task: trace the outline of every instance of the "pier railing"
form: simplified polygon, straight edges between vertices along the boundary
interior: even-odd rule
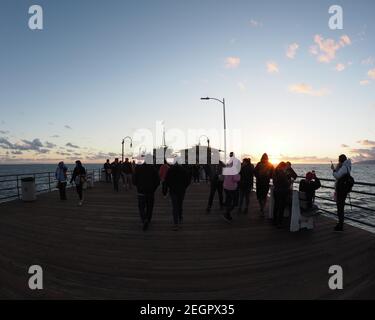
[[[36,192],[40,194],[41,193],[49,192],[57,190],[57,182],[55,178],[55,172],[41,172],[37,173],[28,173],[16,174],[0,175],[0,203],[17,199],[21,199],[22,191],[22,179],[30,177],[34,178],[36,187]],[[93,181],[99,181],[100,179],[101,169],[87,169],[87,174],[92,176]],[[68,183],[70,179],[72,172],[68,172]],[[70,187],[69,182],[67,187]]]
[[[371,227],[375,228],[375,224],[352,216],[353,208],[359,209],[366,214],[364,218],[368,217],[375,216],[375,183],[359,182],[355,182],[353,189],[346,199],[346,214],[345,219]],[[337,216],[335,202],[333,195],[335,190],[335,180],[333,179],[319,178],[321,182],[321,188],[316,193],[315,198],[321,201],[318,201],[319,208],[322,212],[332,215]],[[305,177],[299,175],[296,181],[294,187],[298,189],[299,181]],[[322,206],[319,202],[324,202],[331,205]],[[330,192],[332,196],[329,196]]]

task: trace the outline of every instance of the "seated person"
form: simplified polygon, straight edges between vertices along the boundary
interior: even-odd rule
[[[320,178],[317,178],[314,171],[306,173],[306,178],[301,180],[299,185],[300,197],[300,205],[302,210],[304,211],[308,211],[317,209],[317,207],[312,203],[314,203],[315,195],[315,191],[321,187],[321,183],[319,179]]]

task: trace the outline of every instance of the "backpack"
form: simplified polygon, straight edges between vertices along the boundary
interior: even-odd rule
[[[355,182],[354,178],[351,176],[349,170],[348,173],[339,179],[337,183],[337,191],[339,192],[343,192],[347,194],[351,192]]]

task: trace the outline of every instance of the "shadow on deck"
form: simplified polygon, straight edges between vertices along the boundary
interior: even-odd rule
[[[254,194],[251,199],[251,207],[248,215],[233,213],[234,221],[230,225],[222,219],[219,209],[214,209],[209,215],[205,211],[208,194],[208,185],[192,185],[188,190],[184,206],[185,210],[183,228],[179,231],[172,231],[172,219],[170,201],[161,197],[158,188],[153,221],[148,232],[142,232],[138,214],[135,191],[114,193],[110,185],[99,183],[92,190],[88,190],[84,207],[78,207],[76,195],[72,189],[68,191],[68,202],[59,202],[57,192],[40,195],[35,203],[11,202],[0,205],[0,298],[44,298],[127,299],[309,299],[375,298],[375,235],[348,225],[343,235],[332,232],[336,221],[323,217],[317,217],[315,229],[291,234],[285,229],[275,229],[267,220],[260,217]],[[28,267],[35,264],[42,266],[44,273],[44,290],[31,291],[28,287]],[[332,291],[328,287],[330,265],[340,265],[344,272],[344,289]]]

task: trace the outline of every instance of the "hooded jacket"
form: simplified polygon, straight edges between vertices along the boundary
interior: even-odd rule
[[[68,168],[63,164],[65,163],[61,162],[58,165],[58,166],[55,173],[55,177],[58,182],[65,183],[67,180],[67,174]]]
[[[345,160],[341,166],[341,167],[337,168],[333,171],[333,175],[335,178],[337,182],[338,180],[346,175],[351,173],[351,161],[352,160],[348,159],[346,160]]]

